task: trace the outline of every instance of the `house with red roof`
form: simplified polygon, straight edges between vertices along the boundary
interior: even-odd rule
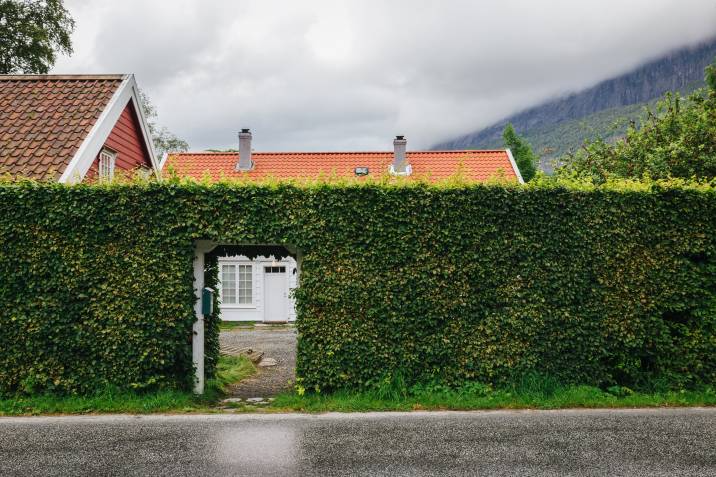
[[[247,128],[239,132],[239,152],[187,152],[168,154],[162,164],[162,169],[184,177],[190,177],[199,180],[207,178],[211,180],[232,179],[260,180],[268,178],[279,179],[314,179],[319,176],[346,178],[380,177],[386,174],[434,182],[448,179],[460,173],[466,180],[480,182],[495,178],[502,178],[509,181],[524,182],[509,149],[491,150],[411,151],[406,151],[407,140],[402,136],[397,136],[393,143],[393,151],[355,152],[254,152],[251,147],[252,134]]]
[[[283,179],[314,179],[321,176],[362,179],[389,175],[435,182],[447,179],[459,174],[466,180],[480,182],[493,178],[522,183],[522,178],[510,150],[406,151],[407,141],[403,136],[397,136],[393,142],[393,151],[363,152],[254,152],[251,146],[252,134],[247,128],[239,133],[239,152],[191,152],[168,154],[162,164],[163,173],[198,179],[220,180],[225,179],[261,180],[266,178]],[[252,247],[243,247],[244,252],[227,251],[218,255],[219,293],[222,320],[231,321],[290,322],[295,320],[295,306],[290,291],[297,286],[300,269],[295,254],[277,252],[271,253],[271,246],[254,253],[247,251]],[[195,279],[203,279],[200,273]]]
[[[158,174],[160,170],[147,124],[140,104],[138,87],[133,75],[0,75],[0,175],[73,183],[89,180],[111,180],[118,171]]]

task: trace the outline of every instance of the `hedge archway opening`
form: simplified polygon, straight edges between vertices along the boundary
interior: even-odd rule
[[[219,337],[222,318],[220,292],[220,258],[240,258],[252,261],[259,259],[270,259],[275,263],[291,257],[297,265],[287,272],[294,275],[296,287],[300,284],[299,278],[302,254],[298,247],[291,245],[267,244],[242,244],[214,243],[206,240],[197,242],[197,257],[203,264],[203,283],[199,284],[196,276],[197,286],[195,291],[199,300],[197,311],[197,322],[194,327],[192,341],[203,340],[203,344],[193,342],[193,355],[195,378],[195,391],[199,393],[203,392],[203,385],[205,378],[214,375],[219,356],[219,350],[220,346]],[[203,301],[207,298],[198,290],[209,289],[213,300],[210,315],[203,314]],[[200,306],[202,313],[198,314]]]

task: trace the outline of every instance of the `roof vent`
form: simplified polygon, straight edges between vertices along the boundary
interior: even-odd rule
[[[242,128],[238,135],[239,141],[239,160],[236,166],[236,171],[249,171],[253,168],[254,164],[252,160],[252,153],[251,149],[252,135],[249,128]]]
[[[365,176],[369,174],[369,167],[363,166],[359,167],[356,167],[354,170],[355,175],[358,176]]]

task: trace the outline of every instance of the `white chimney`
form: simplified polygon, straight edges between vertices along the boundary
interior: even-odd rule
[[[393,140],[394,148],[394,158],[390,168],[390,172],[395,175],[410,175],[412,168],[407,162],[406,151],[407,140],[403,136],[399,135]]]
[[[243,129],[238,133],[239,141],[239,161],[236,166],[236,171],[248,171],[253,168],[252,153],[251,149],[252,135],[249,129]]]

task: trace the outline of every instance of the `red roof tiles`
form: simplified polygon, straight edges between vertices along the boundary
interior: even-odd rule
[[[393,152],[283,152],[253,153],[254,168],[247,172],[235,171],[239,153],[224,153],[202,152],[200,153],[178,153],[169,155],[164,167],[165,171],[170,169],[180,176],[202,179],[206,177],[212,180],[218,180],[224,178],[235,178],[260,179],[270,177],[278,179],[308,179],[320,176],[356,177],[355,167],[369,167],[369,176],[378,177],[387,174],[393,159]],[[411,177],[437,181],[449,178],[461,172],[467,180],[480,181],[502,176],[510,180],[518,180],[506,150],[479,151],[475,149],[462,151],[439,151],[407,152],[407,161],[412,167]]]
[[[38,179],[57,179],[63,172],[124,79],[123,75],[73,76],[41,75],[0,75],[0,174],[8,173],[14,176],[26,176]]]

